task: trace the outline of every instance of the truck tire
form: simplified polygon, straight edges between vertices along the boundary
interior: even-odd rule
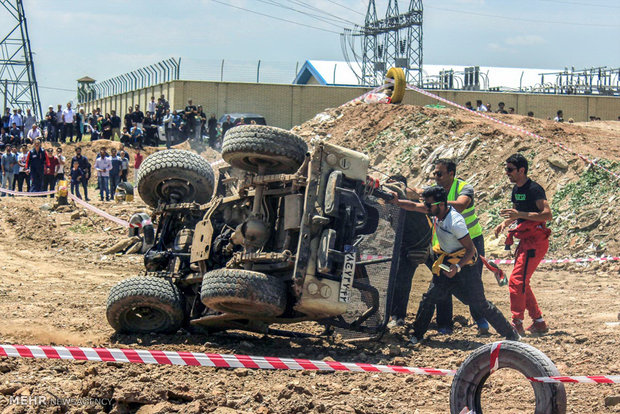
[[[201,292],[201,301],[208,307],[223,312],[244,315],[251,317],[275,317],[281,315],[286,307],[286,292],[284,283],[278,278],[258,272],[240,269],[219,269],[205,273],[203,278]]]
[[[386,75],[386,79],[391,79],[394,81],[393,86],[393,91],[391,97],[391,103],[396,104],[401,103],[405,93],[406,85],[406,79],[405,74],[402,68],[391,67],[388,71]]]
[[[138,191],[143,201],[151,207],[156,207],[160,201],[167,202],[196,202],[202,204],[206,203],[211,199],[214,186],[214,175],[212,167],[206,160],[193,152],[182,150],[164,150],[155,153],[146,158],[138,170]]]
[[[307,144],[298,136],[283,129],[259,125],[243,125],[230,129],[225,135],[222,146],[222,158],[234,167],[247,171],[258,173],[260,164],[266,168],[264,174],[295,173],[303,163],[307,150]]]
[[[130,226],[128,232],[128,237],[140,237],[142,241],[141,253],[145,253],[149,248],[153,246],[155,237],[155,230],[149,215],[145,213],[137,213],[132,215],[129,222]]]
[[[157,277],[144,277],[140,276],[124,280],[120,282],[111,289],[107,302],[106,316],[109,323],[117,332],[141,334],[150,333],[175,333],[184,324],[186,317],[183,297],[181,291],[169,280]]]
[[[480,401],[482,388],[490,375],[490,359],[492,343],[476,349],[459,368],[452,383],[450,395],[450,406],[452,414],[458,414],[466,407],[474,412],[479,414],[483,412]],[[516,369],[526,377],[536,377],[559,376],[559,372],[551,360],[539,350],[527,344],[511,341],[502,341],[498,358],[499,369],[506,368]],[[534,414],[561,414],[566,412],[566,393],[562,383],[543,383],[531,382],[535,395],[536,404]]]

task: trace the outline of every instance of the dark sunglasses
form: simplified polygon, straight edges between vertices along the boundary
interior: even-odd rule
[[[506,167],[505,170],[508,173],[510,173],[514,171],[515,170],[517,169],[514,167]]]
[[[441,201],[437,201],[439,202],[430,203],[428,202],[424,202],[424,206],[428,209],[430,209],[432,206],[441,204]]]
[[[443,174],[441,171],[436,171],[432,173],[432,175],[440,178],[444,175]]]

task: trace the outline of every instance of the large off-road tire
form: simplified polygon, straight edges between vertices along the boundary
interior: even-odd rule
[[[259,125],[243,125],[230,129],[225,135],[222,146],[222,158],[233,166],[246,171],[259,172],[259,166],[264,166],[264,174],[292,173],[296,172],[304,160],[308,145],[298,136],[283,129]]]
[[[206,203],[211,199],[214,186],[214,174],[211,165],[203,158],[193,152],[182,150],[164,150],[155,153],[146,158],[139,168],[138,177],[138,191],[143,201],[151,207],[156,207],[160,201],[169,202],[196,202],[201,204]]]
[[[222,312],[239,314],[254,317],[275,317],[280,315],[284,312],[286,305],[286,293],[284,283],[278,278],[258,272],[239,269],[218,269],[204,274],[201,291],[201,301],[208,307]]]
[[[184,309],[184,299],[180,290],[169,280],[157,277],[135,277],[121,281],[112,288],[108,297],[106,315],[109,323],[117,332],[143,334],[148,333],[174,333],[184,324],[186,316]]]
[[[155,230],[149,215],[145,213],[137,213],[132,215],[129,222],[130,226],[128,232],[128,237],[140,237],[142,241],[141,253],[145,253],[149,248],[153,246],[155,238]]]
[[[393,91],[391,97],[391,103],[396,104],[401,103],[405,93],[406,87],[406,79],[405,74],[402,68],[391,67],[388,71],[385,78],[393,80]]]
[[[468,357],[458,370],[452,383],[450,395],[450,406],[452,414],[458,414],[465,407],[477,413],[484,413],[480,403],[482,387],[490,374],[491,349],[493,344],[488,344],[477,349]],[[548,357],[540,351],[533,347],[523,343],[511,341],[503,341],[499,350],[498,360],[500,369],[506,368],[515,369],[527,377],[536,377],[559,376],[559,371]],[[561,414],[566,412],[566,394],[563,384],[531,382],[535,395],[536,404],[534,414]]]

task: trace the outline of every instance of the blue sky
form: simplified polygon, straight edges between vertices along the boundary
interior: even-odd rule
[[[74,90],[77,78],[86,75],[102,80],[169,57],[182,57],[189,65],[206,66],[222,60],[278,62],[291,68],[307,59],[343,60],[338,32],[351,23],[342,22],[331,25],[294,11],[265,3],[276,3],[308,11],[288,0],[177,0],[173,2],[160,0],[109,0],[103,1],[81,0],[24,0],[42,105],[64,103],[76,95],[72,92],[49,89],[54,88]],[[620,0],[426,0],[424,4],[424,63],[441,64],[549,68],[608,66],[620,68]],[[302,2],[351,22],[362,24],[368,2],[364,0],[306,0]],[[231,7],[222,3],[325,29],[320,30],[285,22]],[[387,0],[376,0],[378,15],[385,15]],[[400,0],[401,13],[407,9],[409,2]],[[0,23],[7,17],[0,14]]]

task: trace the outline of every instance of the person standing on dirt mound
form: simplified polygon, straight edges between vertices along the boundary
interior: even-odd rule
[[[100,194],[100,201],[104,201],[104,193],[105,195],[105,201],[109,201],[110,197],[109,182],[110,172],[112,168],[112,163],[110,158],[106,152],[106,148],[102,147],[100,150],[100,155],[96,158],[94,166],[97,173],[98,182]]]
[[[76,147],[75,150],[76,155],[72,159],[72,163],[77,162],[79,166],[83,173],[81,176],[81,182],[84,192],[84,197],[85,201],[91,201],[88,197],[88,182],[90,178],[91,174],[91,165],[86,157],[82,155],[81,147]]]
[[[513,223],[517,223],[516,228],[509,230],[506,245],[510,246],[516,236],[520,241],[515,252],[515,265],[509,279],[510,300],[513,326],[523,336],[525,332],[523,327],[524,313],[526,308],[534,323],[526,329],[532,333],[541,334],[548,332],[548,328],[530,285],[531,277],[548,250],[550,231],[546,226],[546,222],[552,220],[552,213],[543,188],[528,177],[528,161],[520,152],[510,156],[506,161],[505,171],[509,179],[514,185],[511,198],[514,208],[501,210],[500,213],[506,220],[498,225],[495,230],[496,236]]]
[[[478,259],[478,254],[470,236],[465,220],[452,206],[448,205],[448,193],[443,187],[435,186],[425,189],[422,195],[424,199],[423,209],[416,203],[395,197],[392,203],[398,205],[406,210],[425,212],[433,218],[433,226],[438,242],[433,248],[436,257],[432,267],[433,278],[428,290],[424,295],[417,311],[413,335],[409,341],[414,345],[421,341],[429,326],[437,303],[441,303],[448,296],[453,294],[462,302],[489,321],[499,334],[510,340],[519,340],[520,337],[496,306],[485,298],[484,288],[475,265]]]
[[[46,156],[44,151],[41,147],[41,141],[37,138],[34,142],[34,146],[28,153],[26,160],[26,170],[30,170],[30,179],[31,183],[30,188],[30,192],[41,192],[43,187],[43,176]]]
[[[448,193],[448,205],[452,207],[463,216],[473,243],[479,255],[485,256],[485,248],[482,228],[477,217],[474,206],[474,190],[473,186],[464,181],[456,177],[456,163],[448,159],[438,159],[435,164],[435,168],[433,174],[436,184],[444,188]],[[437,304],[437,318],[438,332],[448,334],[452,332],[452,324],[453,314],[452,297],[448,296],[445,301]],[[478,327],[479,334],[483,335],[489,333],[489,326],[487,320],[470,307],[470,312]],[[479,259],[474,265],[481,283],[483,264]],[[437,237],[433,236],[433,246],[438,243]]]

